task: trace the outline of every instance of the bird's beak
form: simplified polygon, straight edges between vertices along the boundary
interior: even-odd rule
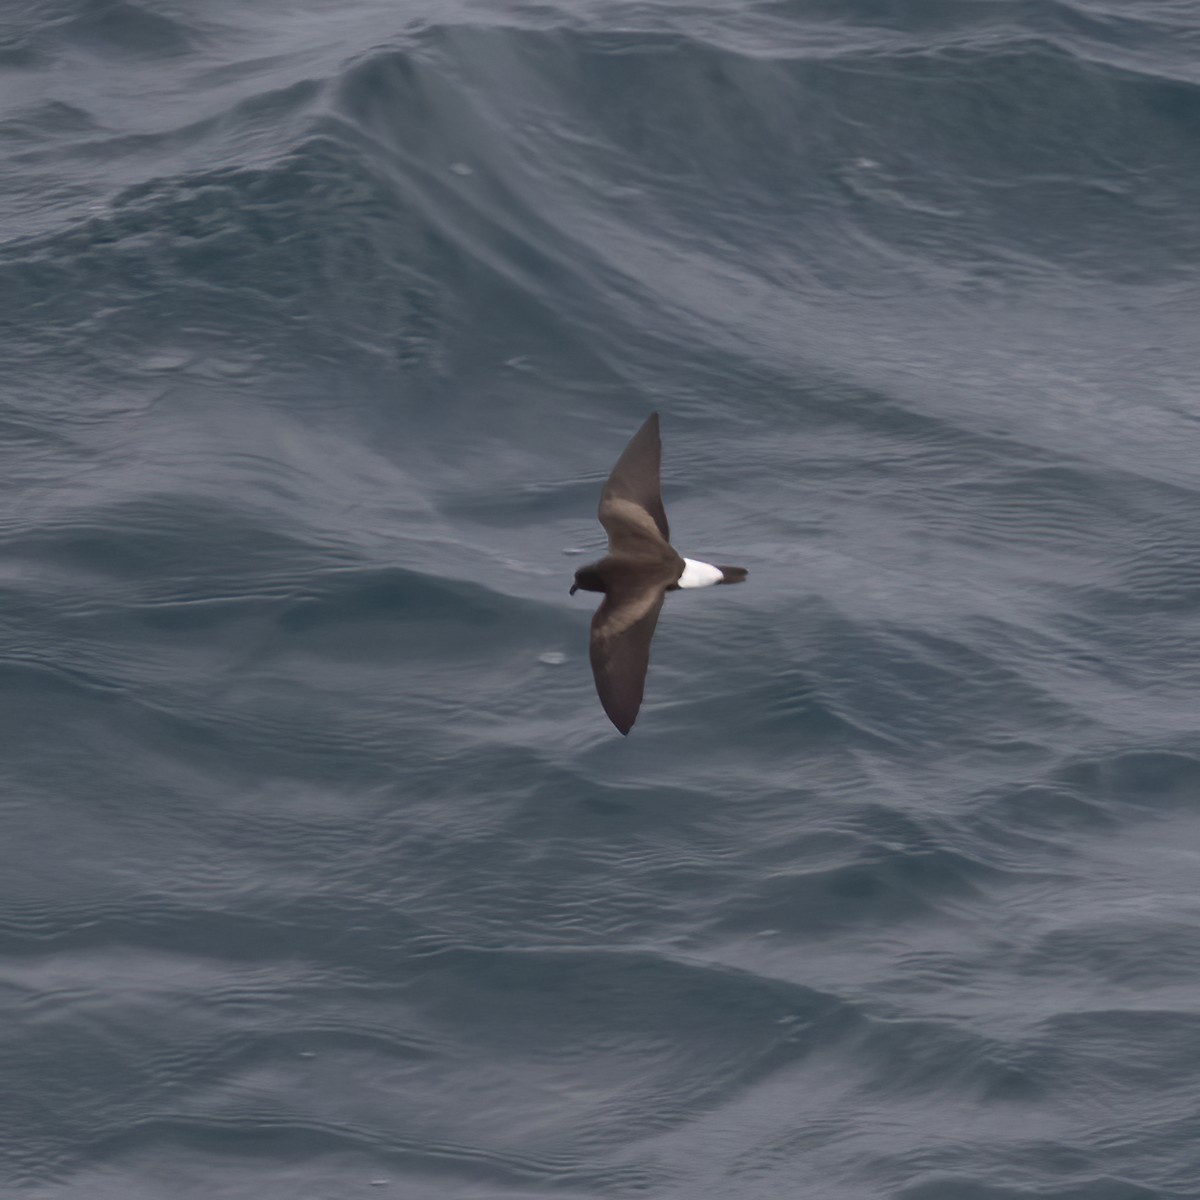
[[[569,591],[569,595],[574,595],[578,589],[578,584],[573,584]]]

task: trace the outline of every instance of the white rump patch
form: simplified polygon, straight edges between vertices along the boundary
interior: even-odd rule
[[[695,588],[709,586],[717,583],[723,579],[723,572],[717,567],[702,561],[684,558],[685,567],[677,583],[678,588]]]

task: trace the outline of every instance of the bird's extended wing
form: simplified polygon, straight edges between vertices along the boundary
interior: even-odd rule
[[[665,587],[652,585],[638,590],[624,590],[609,593],[593,617],[590,641],[590,658],[598,694],[606,714],[622,734],[627,734],[634,723],[642,702],[651,641],[665,597]]]
[[[658,414],[653,413],[629,442],[613,469],[603,489],[599,507],[599,519],[611,539],[623,537],[639,540],[646,538],[657,541],[654,535],[655,528],[662,540],[669,542],[669,528],[661,497],[660,482],[661,447]]]

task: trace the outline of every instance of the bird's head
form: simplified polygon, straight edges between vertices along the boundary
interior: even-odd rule
[[[581,590],[597,592],[602,592],[606,590],[602,577],[596,569],[594,564],[580,568],[575,572],[574,583],[570,589],[569,594],[574,595],[577,590]]]

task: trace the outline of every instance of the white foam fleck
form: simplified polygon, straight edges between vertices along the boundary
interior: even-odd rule
[[[176,351],[167,350],[151,356],[144,360],[142,365],[144,370],[151,371],[163,371],[176,369],[185,365],[191,360],[192,356],[190,352],[180,350]]]

